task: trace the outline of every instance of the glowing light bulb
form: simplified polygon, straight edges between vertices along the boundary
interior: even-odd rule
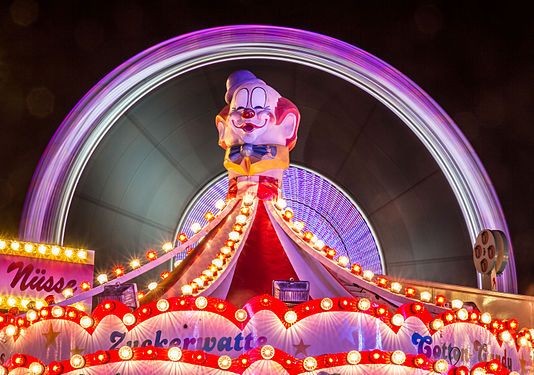
[[[131,347],[127,346],[124,346],[120,348],[118,353],[120,358],[123,360],[130,360],[133,356],[133,351]]]
[[[4,240],[0,240],[0,250],[4,250],[6,247],[6,242]]]
[[[354,350],[353,350],[347,353],[347,362],[352,365],[354,365],[358,364],[361,360],[361,355],[358,351]]]
[[[240,215],[236,216],[236,223],[242,225],[244,225],[246,223],[247,217],[244,215]]]
[[[24,248],[26,252],[30,253],[32,252],[34,247],[33,246],[32,244],[28,243],[24,245]]]
[[[202,227],[200,223],[196,222],[192,224],[190,228],[195,234],[201,231]]]
[[[217,258],[213,260],[212,263],[214,265],[219,269],[222,269],[223,263],[223,261],[221,259]]]
[[[232,360],[229,356],[225,355],[222,356],[218,358],[218,365],[221,369],[226,370],[230,368],[232,364]]]
[[[65,249],[64,254],[67,258],[69,258],[73,257],[74,253],[75,252],[71,249]]]
[[[136,322],[136,318],[133,314],[129,313],[127,313],[123,316],[122,320],[125,325],[130,326],[134,325]]]
[[[94,324],[94,320],[89,316],[83,316],[80,320],[80,325],[84,328],[86,329],[92,327]]]
[[[320,303],[321,308],[326,311],[331,309],[333,306],[333,301],[329,298],[323,298]]]
[[[37,362],[34,362],[30,364],[28,369],[31,374],[38,375],[42,374],[44,372],[45,368],[41,363]]]
[[[219,211],[224,209],[225,205],[226,207],[226,202],[222,199],[220,199],[215,202],[215,206]]]
[[[440,373],[446,373],[448,370],[449,369],[449,365],[447,361],[443,359],[440,359],[436,361],[433,366],[435,372]]]
[[[168,356],[170,360],[175,362],[180,360],[182,357],[182,352],[180,348],[176,347],[170,347],[168,351]]]
[[[397,293],[397,294],[401,292],[402,288],[402,284],[401,284],[397,282],[392,282],[390,286],[392,292]]]
[[[290,310],[291,311],[287,311],[284,316],[284,319],[287,323],[292,324],[296,322],[297,320],[297,315],[294,311]]]
[[[237,321],[242,322],[246,320],[248,316],[247,312],[246,311],[242,309],[237,309],[235,313],[235,317]]]
[[[16,242],[18,241],[13,241],[11,244],[11,248],[16,251],[18,251],[20,248],[20,243]]]
[[[461,309],[463,305],[463,301],[462,301],[458,299],[455,299],[451,301],[451,305],[452,309]]]
[[[363,278],[368,281],[372,281],[374,275],[373,271],[369,270],[365,270],[363,273]]]
[[[58,256],[60,253],[60,248],[56,246],[54,246],[51,248],[51,252],[54,256]]]
[[[275,203],[275,207],[280,210],[282,210],[286,208],[287,207],[287,203],[283,198],[279,198]]]
[[[87,259],[87,251],[83,249],[82,249],[77,252],[77,256],[78,258],[83,260]]]
[[[41,244],[42,245],[39,245],[37,250],[40,254],[45,255],[47,250],[47,247],[46,246]]]
[[[10,307],[14,307],[16,305],[17,301],[14,297],[9,297],[7,301],[7,303]]]
[[[320,240],[317,240],[314,246],[316,249],[320,251],[324,249],[325,248],[325,244],[322,240],[318,239]]]
[[[420,295],[420,300],[424,302],[428,302],[432,299],[432,295],[431,293],[427,291],[422,291]]]
[[[39,310],[41,309],[46,305],[44,301],[42,300],[36,300],[35,305],[36,309]]]
[[[308,357],[304,359],[302,363],[305,370],[308,371],[314,371],[317,366],[317,361],[315,358],[311,357]]]
[[[399,365],[403,364],[406,360],[406,355],[403,351],[399,350],[395,351],[391,354],[391,361],[395,364]]]
[[[26,317],[28,321],[32,322],[38,319],[38,314],[35,310],[29,309],[26,315]]]
[[[141,265],[140,260],[138,259],[133,259],[130,263],[130,267],[133,269],[139,268]]]
[[[391,319],[391,323],[395,326],[401,326],[403,325],[405,321],[403,316],[400,314],[395,314]]]
[[[181,287],[182,296],[183,295],[192,295],[193,291],[192,285],[186,284]]]
[[[305,224],[301,221],[297,221],[293,223],[293,229],[298,232],[300,232],[305,228]]]
[[[254,197],[251,195],[246,195],[243,199],[243,203],[245,206],[249,206],[253,204],[254,200]]]
[[[349,259],[347,256],[341,255],[343,256],[338,257],[338,264],[343,267],[346,267],[349,263],[350,260]]]
[[[238,241],[240,236],[241,235],[237,232],[233,231],[228,234],[228,238],[233,241]]]
[[[148,287],[149,290],[154,290],[158,285],[158,283],[154,281],[154,282],[149,283],[147,287]]]
[[[361,311],[365,311],[369,309],[371,306],[371,304],[369,300],[365,298],[361,298],[358,303],[358,307]]]
[[[109,281],[108,280],[107,274],[101,274],[97,276],[97,280],[101,285]]]
[[[169,241],[167,242],[165,242],[162,246],[162,250],[166,252],[168,252],[174,248],[173,243]]]

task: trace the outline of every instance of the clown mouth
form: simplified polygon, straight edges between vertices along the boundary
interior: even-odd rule
[[[248,122],[240,126],[236,126],[235,122],[234,125],[235,126],[242,130],[246,133],[252,133],[255,129],[264,127],[266,125],[267,121],[267,119],[265,119],[264,123],[260,125],[258,125]]]

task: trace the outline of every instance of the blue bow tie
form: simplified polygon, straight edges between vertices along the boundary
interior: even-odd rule
[[[258,145],[250,144],[244,143],[246,144],[232,146],[229,151],[228,158],[233,162],[243,157],[255,157],[261,159],[268,154],[273,158],[277,155],[277,147],[273,145]]]

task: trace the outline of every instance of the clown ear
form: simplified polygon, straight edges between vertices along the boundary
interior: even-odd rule
[[[298,123],[297,120],[297,116],[293,113],[287,113],[281,123],[279,124],[281,132],[286,139],[291,139],[297,130]]]
[[[222,148],[227,149],[225,141],[224,143],[224,138],[226,127],[225,121],[223,117],[219,115],[216,118],[216,124],[219,134],[219,144]]]

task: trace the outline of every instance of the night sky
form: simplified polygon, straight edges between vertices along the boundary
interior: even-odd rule
[[[0,149],[0,236],[16,238],[25,195],[41,155],[62,120],[88,90],[115,67],[134,55],[161,41],[189,32],[210,27],[234,24],[266,24],[299,28],[329,35],[364,49],[395,67],[421,87],[444,108],[463,132],[480,158],[495,187],[510,229],[516,260],[520,293],[534,295],[534,103],[534,23],[529,9],[497,2],[452,2],[404,1],[393,4],[389,2],[278,1],[272,2],[226,1],[210,5],[202,1],[66,1],[4,0],[0,6]]]

